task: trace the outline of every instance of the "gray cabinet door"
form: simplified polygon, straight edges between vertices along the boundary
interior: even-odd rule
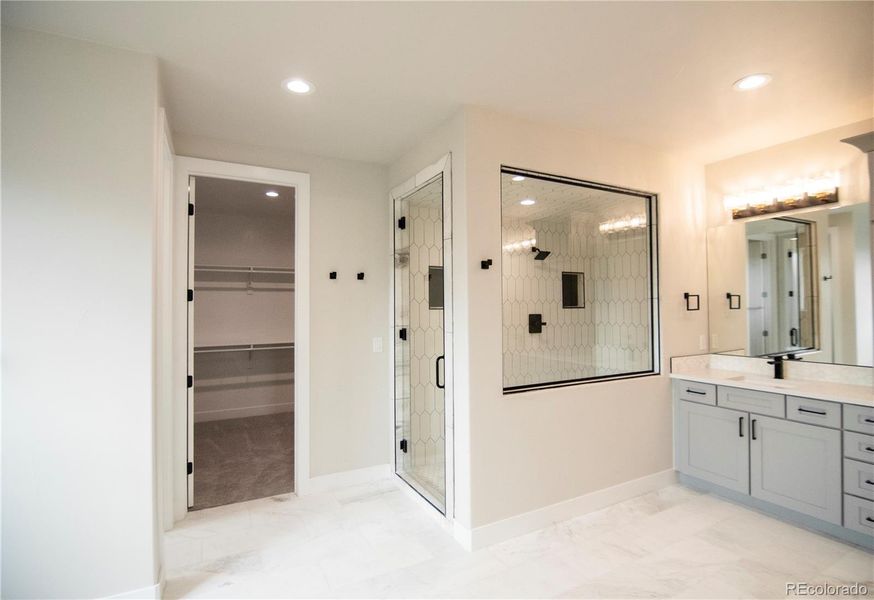
[[[749,449],[747,426],[749,417],[748,413],[685,401],[678,401],[678,430],[677,442],[678,446],[677,467],[680,472],[743,493],[749,493]]]
[[[750,448],[750,487],[752,496],[835,524],[841,525],[842,486],[841,481],[841,436],[840,431],[775,418],[751,415]]]

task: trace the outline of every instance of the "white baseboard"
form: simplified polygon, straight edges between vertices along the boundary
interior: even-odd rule
[[[162,596],[163,581],[154,584],[154,585],[114,595],[109,597],[110,600],[160,600]]]
[[[266,415],[287,412],[293,412],[294,408],[294,402],[282,403],[222,409],[206,410],[195,412],[194,419],[195,423],[205,422],[219,420],[232,419]]]
[[[327,492],[349,486],[364,484],[387,479],[391,476],[391,465],[386,464],[314,477],[306,481],[298,482],[297,495],[307,495]]]
[[[676,473],[672,468],[587,494],[488,524],[470,529],[455,523],[453,534],[456,540],[465,548],[472,551],[546,527],[554,523],[564,521],[670,485],[677,481]]]

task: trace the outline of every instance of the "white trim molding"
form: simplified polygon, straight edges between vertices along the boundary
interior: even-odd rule
[[[548,526],[555,523],[571,519],[662,488],[677,482],[677,474],[672,468],[550,505],[472,529],[467,529],[455,521],[453,531],[454,538],[469,551],[474,551]]]
[[[138,589],[125,592],[108,597],[111,600],[161,600],[163,589],[163,580],[153,585]]]
[[[177,156],[175,163],[174,247],[178,250],[174,255],[174,299],[177,303],[174,312],[174,373],[187,374],[186,327],[187,255],[182,249],[187,248],[188,183],[190,176],[214,177],[286,186],[295,188],[294,218],[295,236],[295,259],[294,332],[295,337],[294,370],[294,482],[295,490],[308,487],[310,464],[310,269],[310,175],[305,173],[181,156]],[[174,378],[174,419],[173,500],[175,521],[184,518],[187,512],[187,440],[186,410],[187,392],[184,375]]]

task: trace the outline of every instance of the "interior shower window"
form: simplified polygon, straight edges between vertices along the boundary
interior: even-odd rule
[[[502,168],[503,387],[506,393],[613,378],[647,375],[658,372],[657,352],[656,199],[653,194],[510,168]]]

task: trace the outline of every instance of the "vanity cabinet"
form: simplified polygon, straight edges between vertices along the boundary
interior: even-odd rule
[[[749,493],[749,447],[746,430],[747,413],[684,400],[679,400],[678,425],[679,429],[677,458],[680,471],[729,489],[744,493]]]
[[[841,506],[842,502],[841,481],[841,432],[833,429],[780,419],[753,415],[750,422],[750,495],[755,497],[837,525],[841,525]]]
[[[677,471],[702,485],[713,484],[715,491],[766,510],[800,519],[808,525],[874,549],[874,446],[874,408],[740,388],[730,385],[713,385],[675,379],[673,383],[675,413],[675,459]]]

